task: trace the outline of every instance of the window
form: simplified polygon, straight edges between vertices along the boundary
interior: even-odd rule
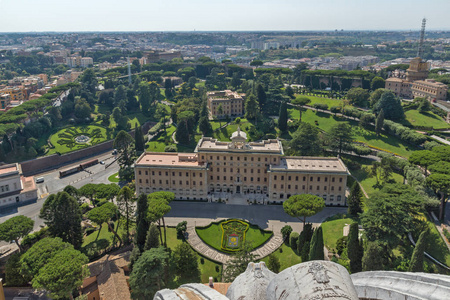
[[[291,181],[291,176],[288,176],[288,180]]]
[[[217,180],[220,180],[220,176],[217,176]]]
[[[267,178],[264,178],[264,182],[267,182]]]
[[[160,172],[159,170],[158,175],[161,176],[161,171]]]
[[[339,182],[342,183],[342,178],[339,178]]]
[[[303,176],[303,181],[306,181],[306,176]]]
[[[202,181],[200,181],[200,187],[202,185]]]
[[[204,160],[204,156],[200,157],[203,159],[201,160]]]
[[[152,173],[153,177],[155,174],[155,172],[153,170]]]
[[[259,170],[258,168],[257,173],[260,174],[260,169]]]
[[[310,185],[309,188],[309,190],[312,190],[312,185]]]
[[[172,185],[175,185],[175,180],[172,180]]]
[[[226,168],[225,169],[224,167],[223,172],[226,172]]]
[[[334,186],[332,186],[331,189],[331,191],[334,191]]]
[[[213,167],[212,168],[211,166],[210,171],[213,172]]]
[[[154,180],[153,178],[152,183],[155,184],[155,179]],[[147,183],[148,183],[148,182],[147,181]]]
[[[247,181],[247,177],[244,177],[244,182]]]
[[[172,176],[175,176],[175,172],[172,172]]]
[[[319,188],[321,187],[317,186],[317,190],[321,189]]]
[[[260,182],[260,177],[257,177],[257,181]]]
[[[339,186],[338,191],[341,191],[342,188],[340,187]]]
[[[268,160],[267,156],[265,159],[265,162],[269,161]]]
[[[244,169],[244,173],[247,173],[247,169]]]
[[[165,175],[166,176],[168,176],[168,172],[166,170]]]
[[[182,173],[180,171],[179,174],[180,178],[182,175]]]
[[[189,181],[186,181],[186,185],[189,185]]]
[[[253,182],[253,177],[249,178],[251,179],[251,182]]]
[[[275,190],[277,185],[275,184],[274,184],[274,188]]]
[[[138,174],[141,175],[141,170],[140,171],[139,169]]]
[[[218,155],[217,158],[218,161],[220,159]]]
[[[142,179],[139,179],[139,183],[142,183]]]
[[[340,202],[341,200],[341,196],[339,196],[341,195],[337,196],[337,201]]]
[[[213,180],[213,176],[210,176],[210,179]]]
[[[282,183],[281,186],[282,190],[284,187],[284,185]]]
[[[295,185],[295,189],[297,190],[298,189],[298,185]]]
[[[189,175],[188,171],[187,173],[186,171],[186,177],[190,176]]]
[[[232,155],[230,158],[231,162],[233,159]]]
[[[244,157],[244,161],[247,161],[247,157]]]
[[[273,162],[276,162],[276,158],[273,158]]]
[[[251,173],[252,175],[254,170],[252,169],[251,169]]]
[[[281,176],[281,180],[284,180],[284,176]]]
[[[212,156],[210,156],[210,160],[212,160]]]
[[[326,183],[328,181],[328,177],[325,177],[324,180]]]
[[[223,158],[224,162],[226,160],[226,156],[224,156]]]
[[[258,156],[258,162],[262,161],[261,160],[260,156],[259,158]]]
[[[194,187],[196,184],[196,182],[194,180],[193,183]]]
[[[254,159],[255,158],[251,157],[251,161],[254,161]]]
[[[313,177],[310,177],[310,182],[312,182],[313,181]]]
[[[240,157],[238,155],[237,160],[240,161]]]
[[[277,176],[275,174],[274,179],[275,180],[277,180]]]
[[[159,184],[161,185],[162,184],[162,180],[159,180]]]
[[[325,192],[327,190],[327,186],[325,186],[324,189]]]
[[[192,176],[195,177],[196,177],[196,173],[193,173]]]
[[[318,176],[317,181],[320,182],[320,177],[319,178]]]
[[[223,180],[226,180],[227,177],[225,176],[223,176]]]
[[[331,181],[334,183],[335,182],[335,178],[333,177]]]
[[[302,189],[305,190],[305,185],[304,186],[303,184]]]

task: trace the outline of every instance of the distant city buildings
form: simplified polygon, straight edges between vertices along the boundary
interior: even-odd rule
[[[223,118],[227,116],[232,117],[242,116],[244,112],[244,98],[245,94],[240,94],[236,92],[229,90],[225,90],[223,91],[213,91],[207,93],[207,102],[211,117]],[[222,111],[218,110],[221,105]]]
[[[74,56],[72,57],[68,57],[65,59],[66,63],[69,67],[78,67],[85,68],[93,66],[93,58],[89,57]]]

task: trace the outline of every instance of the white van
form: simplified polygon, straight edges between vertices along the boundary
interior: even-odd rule
[[[36,178],[36,182],[35,180],[36,183],[40,183],[44,182],[44,177],[40,177]]]

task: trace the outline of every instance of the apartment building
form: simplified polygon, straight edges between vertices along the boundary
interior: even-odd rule
[[[225,90],[223,91],[213,91],[207,93],[207,102],[211,117],[223,118],[228,116],[233,117],[242,116],[244,113],[244,100],[245,94],[240,94],[236,92],[229,90]],[[222,107],[222,111],[218,108],[221,106]]]
[[[11,98],[9,94],[1,94],[0,92],[0,110],[6,110],[6,108],[10,105],[11,101]]]
[[[239,129],[231,136],[231,142],[222,142],[209,137],[203,137],[198,143],[194,153],[159,153],[147,152],[142,154],[135,163],[136,193],[150,193],[161,190],[173,192],[178,200],[205,200],[212,201],[236,199],[241,199],[245,202],[255,202],[263,204],[272,203],[281,203],[293,195],[307,193],[322,197],[327,205],[346,205],[346,200],[345,196],[348,170],[341,159],[325,157],[285,157],[281,142],[277,139],[265,140],[258,142],[247,142],[247,134]]]
[[[32,201],[37,199],[37,190],[35,182],[33,177],[24,177],[21,170],[20,166],[17,162],[13,164],[7,164],[0,167],[0,207],[5,206],[9,206],[15,204],[15,203]]]
[[[411,84],[411,88],[412,94],[414,98],[418,97],[422,97],[426,98],[430,101],[442,100],[446,100],[448,87],[445,83],[437,82],[432,79],[426,79],[424,80],[419,80],[415,81]]]

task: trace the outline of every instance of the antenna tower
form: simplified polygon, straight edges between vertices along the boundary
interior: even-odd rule
[[[420,33],[420,37],[418,51],[417,56],[421,58],[422,58],[423,54],[423,47],[425,31],[426,23],[426,18],[423,18],[422,23],[422,25]]]
[[[131,72],[130,59],[128,55],[127,59],[128,67],[128,77],[129,85],[133,84],[132,83],[131,76]]]

